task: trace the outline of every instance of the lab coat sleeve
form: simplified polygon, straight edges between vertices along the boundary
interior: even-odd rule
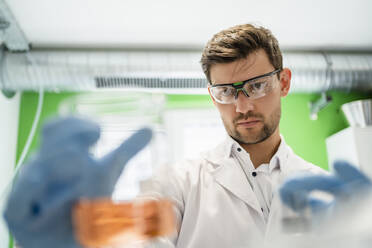
[[[140,199],[158,199],[165,198],[171,201],[173,205],[175,215],[176,225],[176,232],[169,237],[165,237],[159,238],[150,243],[147,247],[175,247],[179,231],[182,221],[185,205],[185,196],[187,193],[188,185],[187,187],[188,169],[188,164],[186,163],[176,165],[166,165],[159,168],[155,170],[154,174],[151,179],[141,182],[141,192],[139,196]]]

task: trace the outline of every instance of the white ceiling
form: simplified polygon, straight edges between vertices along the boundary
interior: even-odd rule
[[[29,40],[36,46],[108,46],[123,47],[127,46],[202,47],[213,34],[224,28],[243,23],[254,23],[264,25],[273,31],[284,48],[320,48],[325,47],[358,48],[372,48],[372,0],[262,0],[258,1],[242,0],[216,0],[212,1],[192,0],[138,0],[132,1],[116,0],[6,0]]]

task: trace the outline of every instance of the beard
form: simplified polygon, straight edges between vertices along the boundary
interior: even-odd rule
[[[223,121],[226,130],[231,137],[239,143],[248,145],[251,144],[256,144],[264,141],[270,137],[275,131],[279,125],[281,114],[281,107],[279,106],[269,117],[266,121],[264,115],[250,111],[244,114],[241,114],[233,120],[231,128],[224,119]],[[236,125],[238,121],[249,119],[247,118],[255,118],[260,120],[264,125],[258,129],[254,128],[246,128],[244,132],[239,131]]]

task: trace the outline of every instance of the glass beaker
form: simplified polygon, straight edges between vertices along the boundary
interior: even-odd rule
[[[90,150],[96,158],[102,157],[117,147],[128,137],[143,127],[147,127],[153,130],[153,137],[151,143],[148,145],[127,163],[125,170],[119,179],[113,195],[113,200],[131,200],[139,193],[138,182],[148,178],[152,175],[152,170],[157,166],[166,163],[168,157],[166,152],[165,133],[162,120],[162,114],[165,102],[164,96],[160,94],[155,94],[140,92],[122,92],[105,92],[83,93],[67,99],[59,106],[59,113],[62,115],[77,115],[91,120],[99,124],[101,128],[101,135],[96,145]]]
[[[140,182],[151,177],[155,168],[168,162],[169,154],[166,144],[165,133],[163,126],[162,113],[166,98],[160,94],[156,94],[140,92],[117,92],[99,92],[79,94],[63,102],[58,110],[61,115],[76,115],[90,119],[100,125],[101,129],[100,139],[91,151],[98,159],[117,147],[128,137],[143,127],[151,128],[153,132],[152,142],[129,161],[117,182],[111,199],[83,199],[75,205],[73,213],[74,217],[75,231],[78,240],[85,246],[124,245],[156,236],[168,234],[174,229],[173,210],[168,201],[164,199],[138,202],[134,201],[140,190]],[[145,214],[150,212],[152,214],[149,220]],[[158,220],[156,224],[152,223],[154,219]],[[152,224],[153,228],[149,228]]]

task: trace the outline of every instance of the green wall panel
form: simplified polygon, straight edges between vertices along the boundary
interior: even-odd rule
[[[21,99],[20,115],[19,122],[18,141],[17,150],[17,162],[20,157],[29,134],[34,120],[38,104],[39,94],[34,92],[23,92]],[[68,97],[74,95],[74,93],[44,93],[44,99],[39,124],[36,131],[33,141],[32,141],[29,154],[38,146],[39,142],[40,124],[44,122],[48,118],[57,114],[58,110],[59,103]]]
[[[292,148],[295,152],[306,160],[326,169],[328,168],[325,139],[329,136],[347,127],[347,123],[340,109],[341,104],[354,100],[366,98],[372,98],[372,94],[350,93],[345,93],[331,92],[330,94],[334,99],[327,107],[320,111],[317,120],[310,120],[309,115],[309,102],[315,100],[321,96],[318,94],[291,94],[282,100],[282,110],[281,131],[286,141]],[[38,98],[38,93],[32,92],[25,92],[22,94],[20,118],[17,157],[19,157],[27,138],[35,115]],[[167,95],[167,109],[188,108],[203,108],[214,107],[208,95]],[[68,97],[74,95],[74,93],[46,93],[44,97],[44,103],[40,123],[49,117],[57,114],[58,107],[59,103]],[[40,130],[39,127],[31,146],[31,151],[35,149],[39,143],[39,139],[38,135]]]

